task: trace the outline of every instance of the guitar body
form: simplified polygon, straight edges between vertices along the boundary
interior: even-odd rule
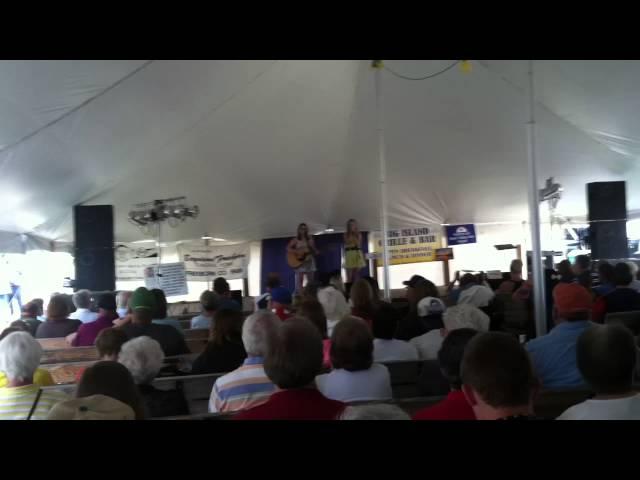
[[[312,253],[307,249],[307,250],[295,252],[287,252],[287,260],[288,264],[291,268],[296,269],[302,266],[307,260]]]

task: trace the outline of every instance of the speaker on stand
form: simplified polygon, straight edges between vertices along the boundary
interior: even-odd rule
[[[114,228],[113,213],[113,205],[97,205],[95,206],[75,206],[73,211],[75,247],[74,251],[75,255],[74,259],[76,274],[73,290],[84,289],[95,291],[115,290]]]

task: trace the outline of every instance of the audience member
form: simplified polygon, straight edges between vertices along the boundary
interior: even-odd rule
[[[41,322],[46,320],[45,316],[44,315],[44,300],[41,298],[36,298],[28,302],[37,305],[38,309],[37,318]]]
[[[419,411],[413,416],[413,420],[475,420],[475,415],[462,390],[462,382],[460,374],[460,368],[465,349],[470,340],[479,332],[470,328],[461,328],[450,332],[445,338],[438,353],[438,363],[443,374],[450,384],[450,391],[445,399],[435,405],[427,407]]]
[[[614,279],[615,289],[610,293],[598,298],[593,307],[593,320],[600,323],[604,321],[607,314],[612,313],[634,311],[640,310],[640,293],[629,287],[633,279],[629,265],[625,263],[621,262],[614,266]]]
[[[321,287],[319,282],[315,280],[311,280],[306,284],[302,290],[301,296],[303,301],[309,300],[313,300],[317,301],[318,297],[317,298],[318,291]]]
[[[39,307],[37,303],[30,302],[22,306],[22,312],[20,320],[26,324],[28,331],[34,338],[38,327],[42,322],[37,318],[39,314]]]
[[[130,307],[132,311],[132,321],[120,327],[130,339],[142,336],[147,336],[159,342],[166,356],[173,356],[186,354],[190,353],[185,341],[184,336],[171,326],[152,323],[153,314],[155,311],[155,298],[154,294],[144,287],[140,287],[133,292],[130,301]]]
[[[576,278],[571,263],[567,260],[563,260],[557,264],[557,272],[560,277],[559,280],[560,283],[572,283],[576,281]]]
[[[524,282],[522,275],[523,263],[520,259],[514,259],[510,265],[510,272],[509,279],[504,281],[499,285],[498,290],[501,293],[507,293],[511,294],[521,287]]]
[[[89,346],[94,345],[96,338],[101,331],[107,328],[112,328],[114,320],[118,318],[117,309],[114,295],[110,293],[105,293],[100,296],[97,303],[98,309],[98,318],[93,322],[82,324],[75,333],[70,334],[67,339],[71,345],[75,347],[80,346]]]
[[[34,373],[33,378],[33,383],[41,387],[54,385],[55,383],[51,375],[48,370],[41,368],[37,368]],[[12,333],[17,332],[25,332],[29,333],[26,327],[27,326],[19,327],[12,326],[3,330],[0,336],[0,341]],[[8,386],[8,379],[4,372],[0,371],[0,388]]]
[[[579,369],[589,387],[596,393],[594,397],[570,408],[557,418],[560,420],[640,420],[640,395],[633,388],[633,378],[637,360],[637,348],[632,333],[623,325],[598,325],[587,330],[580,336],[577,346],[577,361]]]
[[[408,342],[394,338],[398,323],[398,318],[391,312],[380,312],[374,316],[372,331],[374,339],[373,361],[378,362],[406,361],[418,360],[418,353],[415,347]]]
[[[59,403],[50,410],[47,420],[144,420],[144,404],[130,372],[125,366],[114,361],[100,361],[87,368],[76,390],[76,398]]]
[[[36,338],[62,338],[76,331],[82,323],[80,320],[68,318],[68,304],[66,298],[62,295],[55,295],[50,300],[47,309],[47,320],[38,326],[36,333]]]
[[[111,327],[101,330],[97,337],[96,336],[95,345],[99,359],[105,361],[117,361],[122,345],[128,341],[128,336],[119,328]],[[80,368],[76,375],[76,381],[79,382],[86,368]]]
[[[406,412],[396,405],[386,404],[373,404],[367,405],[347,406],[340,417],[340,420],[411,420],[411,418]]]
[[[79,320],[83,323],[87,323],[95,321],[99,317],[97,313],[91,310],[93,305],[91,293],[89,290],[79,290],[73,295],[72,299],[73,303],[76,308],[75,312],[71,313],[68,318],[72,319]]]
[[[116,296],[117,310],[116,310],[119,317],[122,318],[126,316],[129,312],[129,301],[131,296],[133,292],[131,291],[119,291]]]
[[[457,300],[456,305],[469,304],[479,308],[487,307],[496,294],[490,288],[482,284],[478,284],[475,276],[469,273],[464,275],[460,281],[461,289]]]
[[[193,374],[218,373],[230,372],[242,365],[247,355],[242,340],[242,327],[243,319],[241,313],[233,310],[221,309],[216,311],[211,332],[211,338],[206,348],[194,361],[191,372]]]
[[[329,284],[335,288],[342,293],[346,295],[346,289],[342,278],[342,274],[341,270],[335,270],[329,274]]]
[[[242,342],[247,353],[247,357],[239,368],[217,379],[212,390],[209,403],[209,412],[228,412],[244,410],[257,406],[266,402],[275,390],[275,386],[267,376],[264,370],[264,358],[271,344],[277,336],[277,330],[281,324],[279,318],[272,313],[265,310],[260,310],[246,318],[242,328]]]
[[[547,334],[529,341],[525,347],[531,358],[534,370],[544,388],[572,387],[583,386],[584,381],[577,367],[576,360],[576,346],[579,336],[594,324],[589,321],[592,307],[592,296],[584,287],[577,283],[568,284],[560,283],[553,289],[553,296],[555,305],[553,313],[555,327]]]
[[[538,384],[532,370],[529,358],[517,339],[509,334],[498,332],[480,333],[469,341],[465,349],[461,366],[462,389],[478,420],[520,420],[533,419],[533,400],[538,388]]]
[[[123,364],[130,372],[142,397],[145,408],[145,417],[149,418],[184,415],[190,414],[182,390],[158,390],[151,384],[162,368],[165,356],[159,342],[147,336],[140,336],[126,342],[122,347],[118,359],[119,363]],[[132,298],[132,304],[134,304],[133,299],[136,295],[134,291]]]
[[[614,267],[610,264],[606,262],[599,263],[598,269],[599,285],[592,289],[594,293],[598,296],[603,296],[608,294],[614,291],[616,287],[614,283]]]
[[[277,338],[270,347],[266,356],[264,366],[266,376],[280,389],[273,393],[267,402],[240,413],[235,418],[241,420],[333,420],[338,418],[345,408],[345,404],[325,397],[314,387],[314,380],[321,371],[323,354],[322,339],[317,329],[307,319],[293,318],[280,325]]]
[[[373,338],[371,330],[363,320],[348,316],[335,327],[331,340],[331,360],[334,370],[327,374],[319,375],[316,379],[317,389],[328,398],[345,402],[368,401],[386,401],[392,398],[390,375],[388,369],[383,365],[373,362]]]
[[[152,323],[159,325],[167,325],[176,329],[180,334],[184,335],[182,327],[180,323],[177,319],[168,317],[168,308],[166,296],[163,290],[155,288],[151,290],[155,298],[155,308]]]
[[[213,284],[214,292],[221,297],[221,303],[219,307],[221,309],[227,309],[237,311],[242,311],[242,306],[236,301],[232,298],[231,293],[230,286],[226,279],[222,277],[219,277],[215,279]]]
[[[345,298],[343,293],[338,290],[334,287],[330,285],[322,288],[318,291],[318,300],[323,307],[327,320],[327,335],[330,337],[336,324],[343,318],[350,313],[350,309]]]
[[[34,375],[40,363],[43,351],[39,343],[27,332],[13,332],[0,341],[0,371],[4,372],[8,384],[0,389],[0,420],[44,420],[50,410],[55,404],[68,398],[66,394],[53,390],[42,390],[40,386],[34,383]]]
[[[296,313],[297,316],[305,318],[310,321],[317,328],[323,339],[323,368],[331,368],[330,352],[331,342],[328,336],[327,329],[327,319],[324,312],[323,306],[317,300],[309,299],[305,299],[300,305]]]
[[[267,278],[266,285],[266,292],[261,295],[255,299],[255,310],[268,310],[271,297],[271,290],[275,288],[280,287],[282,284],[280,277],[278,273],[270,273]]]
[[[293,315],[291,307],[292,301],[291,292],[284,287],[277,287],[271,290],[271,309],[282,321],[286,320]]]
[[[590,289],[592,284],[592,279],[590,267],[591,261],[588,255],[579,255],[575,258],[575,262],[573,266],[573,271],[576,277],[576,281],[581,285],[587,289]]]
[[[452,331],[463,328],[467,328],[482,332],[489,332],[490,320],[489,316],[473,305],[467,304],[462,304],[451,307],[444,312],[443,319],[444,327],[440,329],[430,331],[418,337],[413,338],[410,342],[418,352],[420,359],[425,360],[431,360],[436,359],[445,337]]]
[[[377,304],[374,300],[374,295],[370,285],[365,279],[359,279],[351,286],[350,295],[350,300],[352,307],[351,314],[364,320],[371,329],[373,319],[377,312]]]
[[[399,322],[398,328],[395,337],[399,339],[408,341],[412,338],[419,336],[430,330],[442,327],[442,315],[436,312],[432,313],[429,311],[427,316],[420,316],[419,313],[428,313],[426,312],[418,312],[418,306],[424,298],[438,298],[438,292],[436,286],[430,281],[423,277],[418,275],[414,275],[407,281],[403,282],[406,287],[406,297],[409,305],[407,314]]]
[[[214,292],[206,289],[200,296],[200,301],[202,308],[202,313],[192,318],[190,323],[191,329],[204,329],[209,330],[211,329],[215,311],[218,309],[222,299]]]
[[[629,283],[629,287],[638,292],[640,292],[640,280],[638,280],[638,273],[639,269],[638,264],[634,261],[628,261],[626,262],[630,269],[630,271],[632,275],[632,280],[630,284]]]

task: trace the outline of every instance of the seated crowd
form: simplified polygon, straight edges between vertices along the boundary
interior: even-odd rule
[[[334,275],[327,275],[293,296],[273,274],[267,282],[267,291],[255,301],[255,311],[245,319],[240,305],[231,298],[228,281],[216,278],[213,291],[204,291],[200,298],[202,312],[190,320],[191,330],[208,330],[208,343],[202,352],[190,361],[190,375],[218,374],[210,394],[208,412],[230,414],[235,419],[411,419],[395,404],[390,366],[396,362],[434,362],[449,389],[447,396],[412,414],[413,420],[535,419],[534,403],[540,392],[577,388],[591,391],[591,398],[570,407],[557,419],[640,419],[640,398],[634,389],[638,349],[632,328],[608,322],[608,314],[640,311],[640,293],[636,287],[637,268],[626,263],[600,264],[595,287],[589,265],[582,257],[574,265],[560,264],[552,294],[554,327],[547,334],[527,341],[530,324],[514,330],[508,318],[516,310],[530,313],[533,283],[522,278],[522,263],[514,260],[508,277],[493,288],[484,275],[458,275],[444,296],[431,281],[416,274],[406,282],[406,304],[383,301],[376,280],[366,276],[349,285],[348,293]],[[180,387],[159,390],[153,383],[165,366],[165,358],[190,354],[181,323],[168,315],[167,299],[162,291],[139,288],[133,292],[104,293],[94,301],[89,291],[78,291],[71,297],[56,294],[50,299],[44,316],[38,299],[24,305],[23,316],[0,335],[0,419],[137,419],[189,415],[189,408]],[[54,388],[50,373],[40,365],[44,350],[37,339],[64,338],[69,346],[96,346],[99,361],[79,372],[73,399]]]

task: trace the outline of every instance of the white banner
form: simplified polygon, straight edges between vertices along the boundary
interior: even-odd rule
[[[141,281],[145,279],[144,272],[146,268],[156,265],[158,258],[158,253],[155,246],[140,246],[133,244],[119,243],[115,245],[115,256],[116,278],[119,281]]]
[[[182,263],[167,263],[160,266],[156,265],[151,266],[145,269],[145,286],[149,289],[158,288],[164,291],[165,295],[168,297],[188,294],[187,281],[185,273],[185,265]]]
[[[227,280],[234,279],[248,278],[249,244],[244,244],[225,246],[210,246],[190,244],[180,244],[179,249],[180,257],[185,265],[187,280],[192,281],[203,281],[212,280],[218,277],[225,277]]]

